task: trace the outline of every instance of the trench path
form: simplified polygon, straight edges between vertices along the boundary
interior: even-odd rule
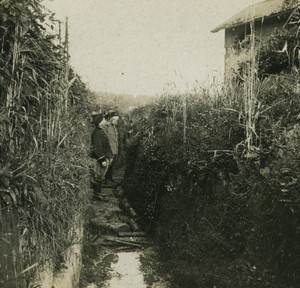
[[[137,216],[135,212],[130,206],[127,200],[124,196],[123,189],[119,186],[115,187],[106,187],[102,188],[102,195],[104,199],[103,201],[92,200],[87,210],[83,251],[83,265],[80,279],[79,288],[168,288],[168,275],[159,275],[158,260],[158,254],[155,244],[138,226],[135,220]],[[121,169],[114,172],[114,178],[118,183],[123,179],[124,171]]]

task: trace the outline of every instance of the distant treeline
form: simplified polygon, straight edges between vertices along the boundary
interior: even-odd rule
[[[122,113],[127,113],[130,111],[134,108],[142,106],[148,104],[156,98],[155,96],[151,96],[145,95],[136,96],[124,94],[117,94],[106,92],[93,92],[95,100],[95,101],[99,107],[92,107],[97,110],[98,108],[109,109],[115,109]]]

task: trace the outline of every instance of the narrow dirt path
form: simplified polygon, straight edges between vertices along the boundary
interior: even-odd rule
[[[79,288],[155,288],[168,288],[167,275],[159,275],[159,267],[157,251],[154,243],[144,232],[140,230],[135,220],[137,216],[124,197],[122,187],[112,187],[103,188],[102,194],[105,200],[101,201],[92,201],[88,208],[86,218],[85,233],[83,253],[83,267],[80,281]],[[123,179],[124,170],[119,170],[115,172],[114,178],[119,182]]]

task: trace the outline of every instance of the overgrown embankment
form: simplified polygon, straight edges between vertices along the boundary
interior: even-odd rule
[[[129,198],[143,217],[142,222],[161,242],[165,257],[174,276],[174,287],[298,287],[300,280],[297,271],[300,267],[299,257],[300,251],[299,233],[300,221],[299,188],[300,165],[299,142],[300,132],[299,113],[300,103],[299,92],[296,88],[300,74],[296,73],[270,77],[256,83],[255,104],[249,113],[245,85],[236,85],[221,92],[211,94],[204,90],[185,96],[172,96],[166,95],[157,103],[132,113],[132,118],[135,124],[135,132],[128,150],[126,190]]]
[[[0,3],[0,64],[0,139],[0,220],[0,287],[28,287],[37,269],[49,265],[55,273],[63,267],[68,247],[78,242],[75,231],[80,225],[78,219],[87,200],[87,193],[89,186],[89,162],[86,151],[89,139],[89,131],[86,120],[90,99],[88,90],[80,79],[69,66],[68,43],[67,34],[63,42],[61,35],[55,33],[57,27],[52,15],[45,10],[39,0],[13,1],[7,0]]]

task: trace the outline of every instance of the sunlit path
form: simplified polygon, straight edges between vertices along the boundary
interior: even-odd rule
[[[122,252],[117,254],[118,258],[117,262],[112,264],[111,268],[113,269],[112,275],[113,277],[108,283],[107,288],[133,288],[131,287],[140,288],[145,288],[147,287],[144,281],[143,275],[140,269],[139,252]]]

